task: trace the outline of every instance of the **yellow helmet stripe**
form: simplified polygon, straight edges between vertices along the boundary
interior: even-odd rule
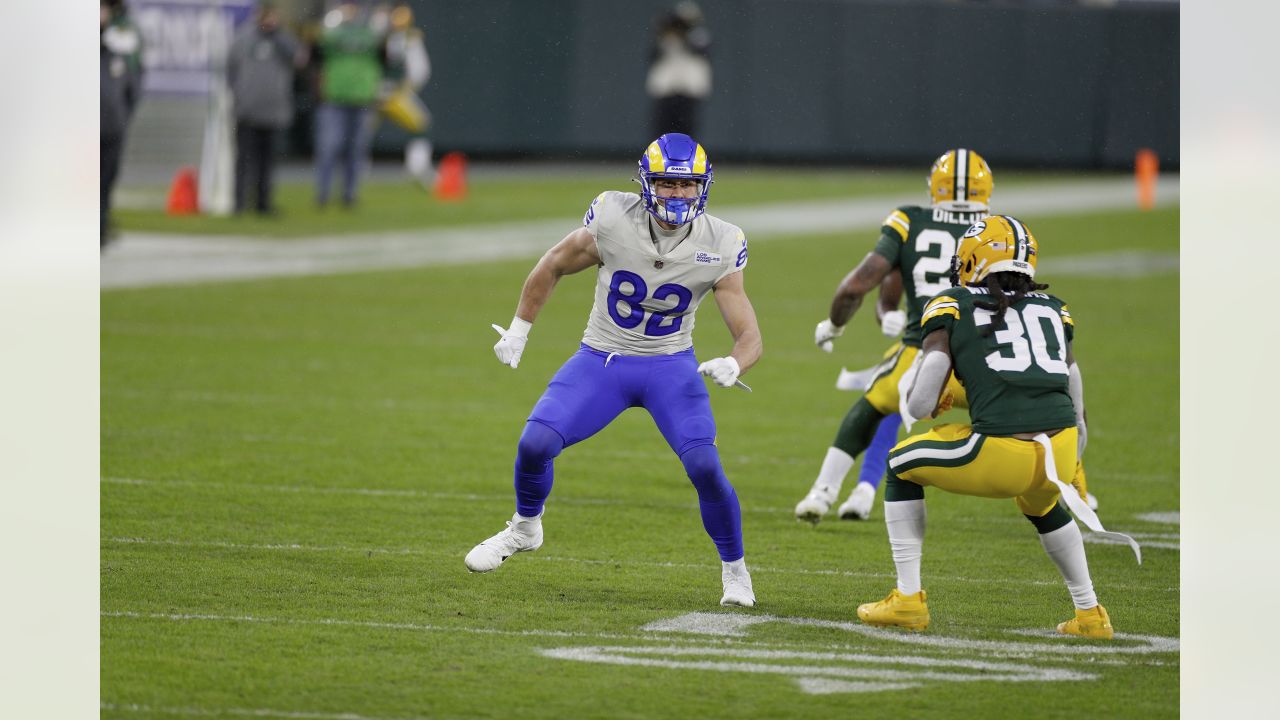
[[[695,174],[703,174],[706,172],[707,158],[706,152],[699,143],[696,147],[692,171]]]
[[[651,172],[661,172],[665,171],[665,164],[661,150],[656,140],[647,148],[646,153],[648,164],[648,170]]]

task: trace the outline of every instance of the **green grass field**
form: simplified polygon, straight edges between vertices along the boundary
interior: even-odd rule
[[[829,356],[812,347],[812,331],[840,278],[875,241],[874,227],[861,233],[784,238],[754,243],[746,280],[765,337],[765,358],[746,378],[755,393],[712,388],[722,458],[742,502],[746,548],[759,603],[755,609],[721,609],[718,556],[700,525],[695,493],[647,415],[637,409],[558,459],[542,550],[517,556],[493,574],[471,575],[461,561],[472,545],[500,529],[513,510],[511,467],[522,423],[549,378],[578,343],[591,301],[591,272],[564,279],[538,321],[518,371],[494,361],[490,323],[509,320],[529,261],[102,293],[101,698],[104,718],[176,717],[391,718],[912,717],[1175,718],[1179,700],[1179,528],[1144,516],[1178,511],[1178,277],[1173,271],[1126,275],[1099,273],[1040,277],[1072,306],[1091,422],[1087,467],[1104,523],[1147,542],[1141,567],[1121,545],[1087,545],[1095,586],[1122,637],[1109,644],[1051,637],[1047,632],[1071,614],[1071,598],[1014,503],[927,492],[929,523],[923,572],[934,622],[925,634],[864,630],[853,613],[856,604],[881,598],[893,586],[893,568],[879,504],[870,522],[800,525],[791,517],[854,395],[832,389],[838,369],[870,366],[888,345],[864,311]],[[1124,250],[1178,252],[1176,209],[1027,218],[1040,242],[1044,269],[1058,258]],[[712,302],[705,303],[695,337],[704,357],[727,352],[729,340]],[[527,203],[515,199],[508,215],[497,202],[474,221],[529,218]],[[584,193],[570,186],[563,201],[567,229],[577,221]],[[545,189],[512,186],[508,198],[538,197]],[[729,635],[732,619],[762,619]]]

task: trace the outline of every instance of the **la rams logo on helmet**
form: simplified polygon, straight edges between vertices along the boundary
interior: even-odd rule
[[[983,221],[978,221],[969,228],[963,235],[964,238],[975,237],[982,233],[986,228],[986,223]]]

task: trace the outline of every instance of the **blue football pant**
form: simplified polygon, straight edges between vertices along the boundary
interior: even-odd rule
[[[583,345],[558,371],[532,411],[518,445],[514,480],[518,513],[526,517],[538,516],[553,486],[553,460],[565,448],[598,433],[626,409],[641,406],[649,412],[669,446],[677,454],[697,492],[703,524],[724,562],[743,558],[740,506],[734,489],[726,477],[714,444],[716,431],[706,386],[696,370],[698,362],[692,349],[665,356],[615,356]]]

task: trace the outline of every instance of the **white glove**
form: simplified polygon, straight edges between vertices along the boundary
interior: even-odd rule
[[[893,310],[884,313],[881,317],[881,333],[888,337],[894,338],[901,334],[905,328],[907,321],[907,316],[905,312],[901,310]]]
[[[1087,445],[1087,428],[1086,423],[1082,420],[1077,422],[1078,436],[1078,459],[1081,459]]]
[[[730,356],[705,361],[696,368],[700,374],[708,376],[718,385],[725,388],[734,386],[740,373],[740,367],[736,359]]]
[[[517,317],[513,317],[509,329],[505,329],[496,324],[490,325],[500,334],[501,338],[494,346],[494,352],[500,362],[514,369],[517,368],[532,324]]]
[[[834,325],[829,319],[825,319],[818,323],[815,329],[815,344],[825,352],[831,353],[833,349],[833,339],[841,336],[844,331],[844,327]]]

